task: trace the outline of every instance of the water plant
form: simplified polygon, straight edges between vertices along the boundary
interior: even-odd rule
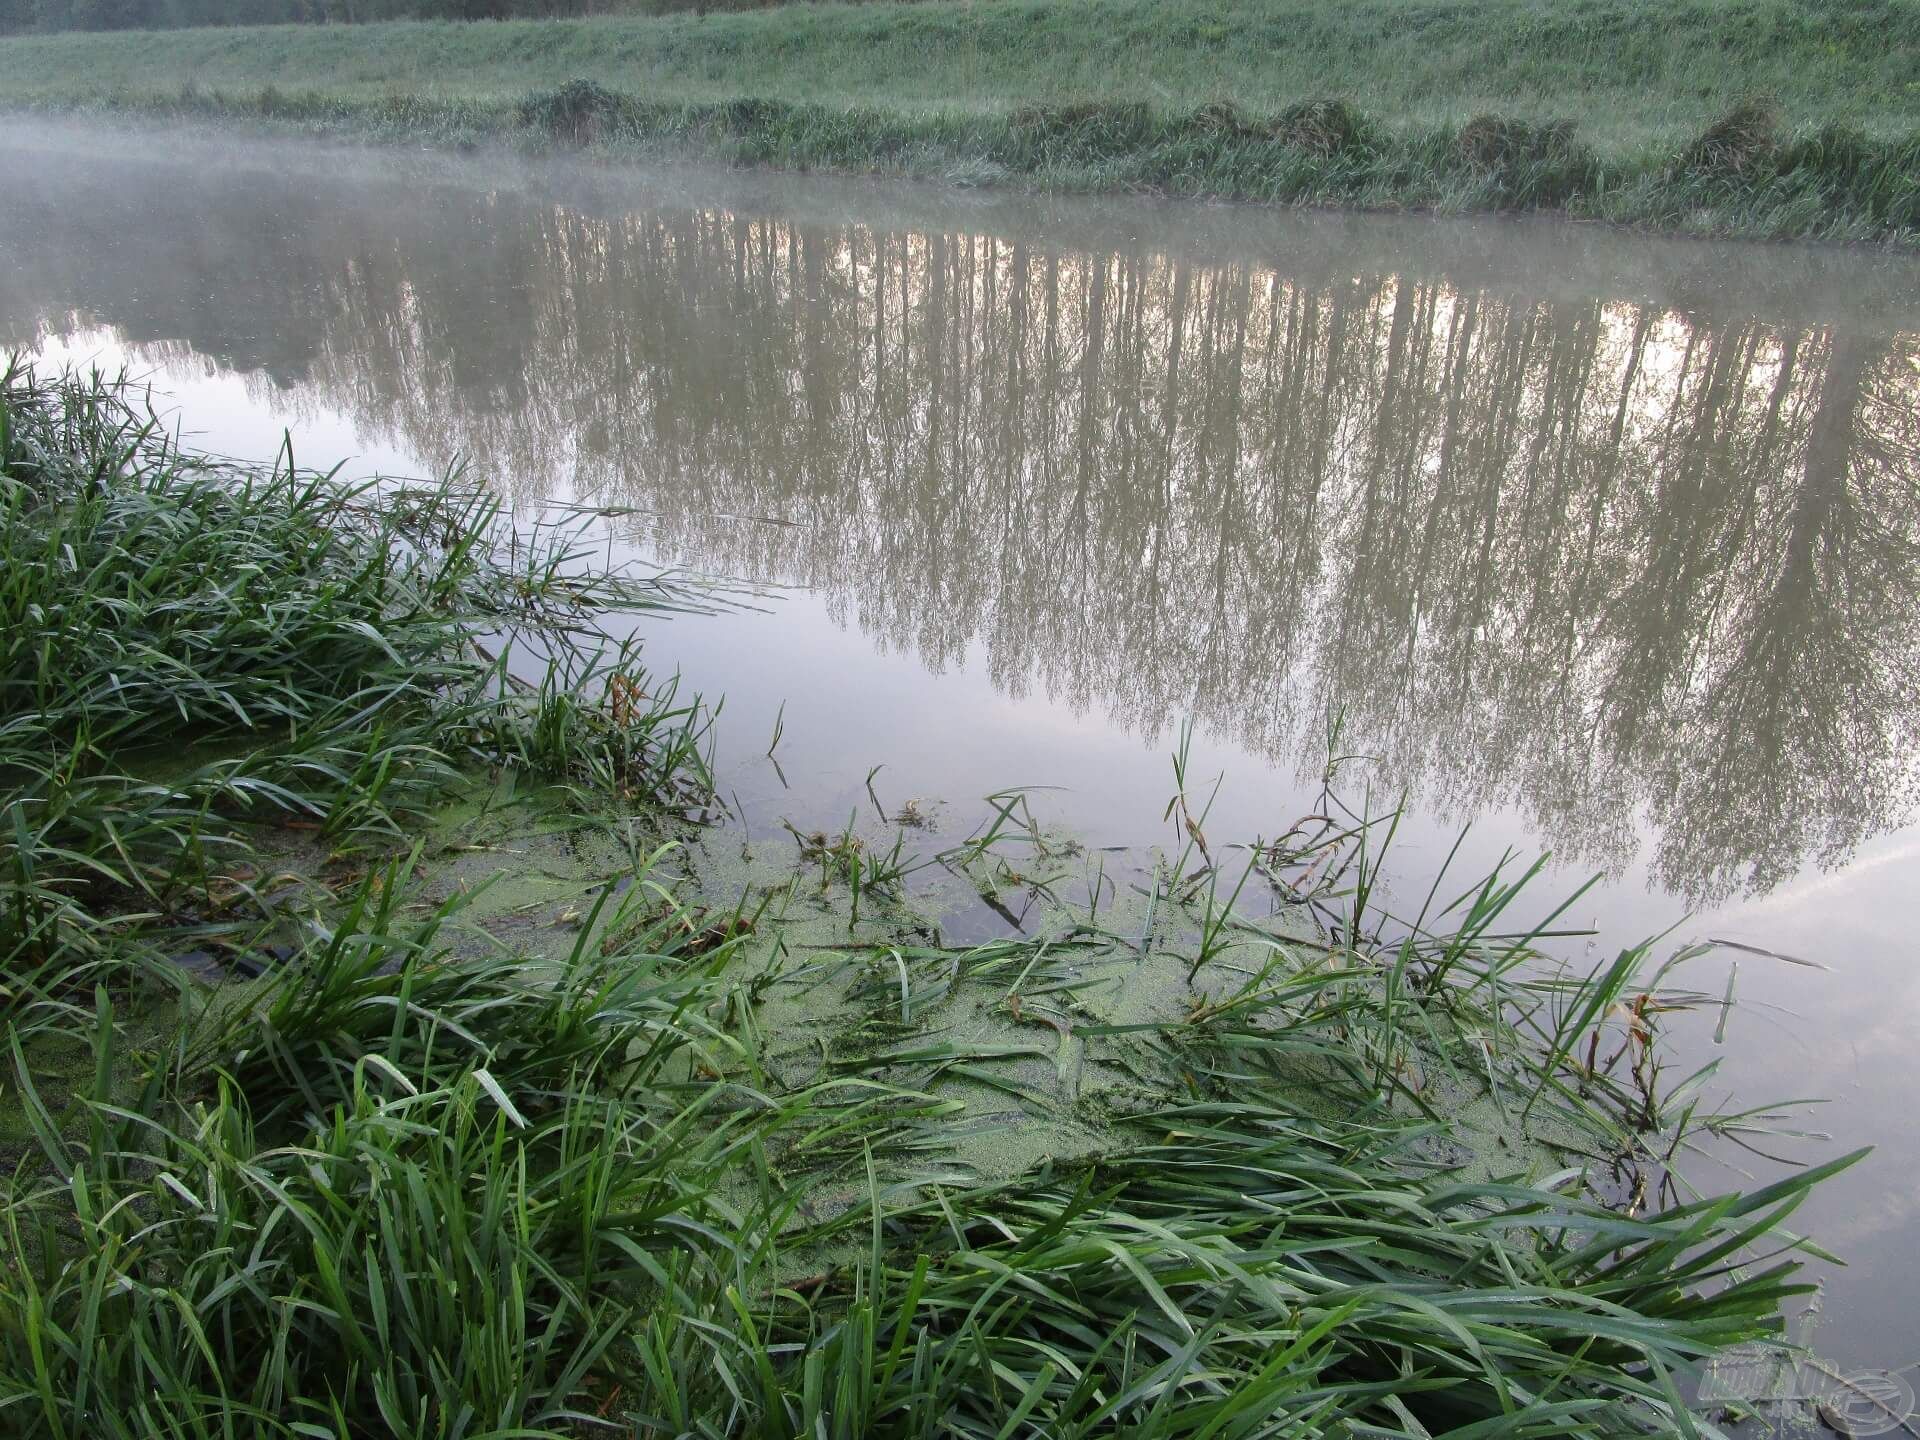
[[[451,956],[437,939],[446,914],[409,926],[391,888],[367,881],[331,938],[156,1064],[121,1050],[110,1000],[95,1015],[91,1088],[54,1114],[16,1046],[15,1083],[34,1119],[40,1158],[6,1189],[0,1278],[0,1408],[23,1434],[362,1432],[564,1434],[601,1424],[643,1434],[1321,1434],[1333,1427],[1396,1435],[1713,1433],[1688,1416],[1674,1376],[1721,1347],[1771,1333],[1795,1282],[1785,1221],[1826,1166],[1741,1195],[1678,1202],[1651,1213],[1603,1204],[1573,1171],[1474,1177],[1423,1148],[1448,1132],[1379,1085],[1357,1033],[1389,1048],[1463,1032],[1460,991],[1406,992],[1396,1019],[1373,974],[1305,966],[1279,952],[1253,981],[1181,1021],[1087,1036],[1173,1055],[1187,1083],[1116,1114],[1098,1152],[991,1183],[942,1161],[943,1088],[1006,1063],[1017,1050],[937,1039],[953,990],[901,991],[898,1033],[873,1053],[786,1085],[757,1055],[725,954],[692,954],[666,918],[607,955],[584,943],[558,965]],[[962,955],[957,984],[1039,992],[1040,945],[1010,941]],[[922,947],[901,973],[937,975],[949,957]]]

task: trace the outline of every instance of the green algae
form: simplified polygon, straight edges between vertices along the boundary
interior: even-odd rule
[[[458,953],[505,951],[557,961],[576,947],[612,944],[623,913],[672,914],[725,949],[728,976],[753,993],[762,1064],[789,1090],[849,1075],[921,1092],[946,1103],[936,1142],[940,1176],[949,1183],[1002,1181],[1053,1163],[1098,1157],[1123,1139],[1115,1123],[1199,1088],[1165,1038],[1264,974],[1314,974],[1342,961],[1303,905],[1236,921],[1235,935],[1193,974],[1205,916],[1167,893],[1168,860],[1157,851],[1118,871],[1133,876],[1095,912],[1060,898],[1076,866],[1115,867],[1111,853],[1094,857],[1065,830],[1021,836],[1019,853],[990,850],[916,870],[914,885],[867,897],[856,919],[850,887],[836,871],[824,883],[809,833],[775,834],[749,843],[735,826],[701,827],[607,809],[583,812],[576,792],[520,784],[511,773],[476,786],[424,825],[412,907],[421,914],[459,898],[449,935]],[[1407,1163],[1444,1166],[1466,1181],[1541,1178],[1590,1161],[1618,1137],[1561,1106],[1520,1118],[1526,1095],[1517,1074],[1504,1086],[1446,1056],[1437,1037],[1403,1041],[1394,1063],[1401,1076],[1377,1124],[1425,1124]],[[1025,930],[965,945],[945,942],[942,921],[969,908],[982,889],[1033,900]],[[1352,1119],[1357,1101],[1324,1062],[1303,1060],[1283,1096],[1304,1117],[1330,1123]],[[866,844],[880,849],[912,825],[863,823]],[[1348,956],[1358,989],[1380,985],[1379,973]],[[1054,872],[1056,885],[1036,888],[1023,870]]]

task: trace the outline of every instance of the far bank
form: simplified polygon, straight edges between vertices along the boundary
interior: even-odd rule
[[[1074,192],[1143,192],[1331,207],[1452,213],[1545,212],[1679,233],[1914,244],[1920,213],[1920,6],[1744,3],[1650,8],[1613,0],[1575,9],[1516,0],[1467,0],[1434,8],[1387,0],[1362,4],[1148,5],[1139,0],[991,0],[983,5],[790,6],[744,14],[511,22],[414,22],[18,36],[0,40],[0,107],[241,121],[280,130],[432,145],[555,149]]]

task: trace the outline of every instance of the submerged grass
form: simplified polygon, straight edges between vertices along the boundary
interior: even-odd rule
[[[10,819],[9,1098],[18,1108],[19,1164],[0,1188],[0,1427],[23,1436],[555,1435],[839,1436],[1633,1436],[1715,1432],[1684,1404],[1685,1370],[1729,1345],[1776,1334],[1796,1280],[1790,1214],[1831,1166],[1711,1199],[1667,1183],[1610,1196],[1609,1166],[1665,1163],[1696,1119],[1683,1086],[1661,1095],[1593,1058],[1627,998],[1659,994],[1665,971],[1639,950],[1585,979],[1538,970],[1542,931],[1497,932],[1521,882],[1495,876],[1409,924],[1368,912],[1380,852],[1365,822],[1342,841],[1260,848],[1256,873],[1338,913],[1338,940],[1305,944],[1232,914],[1177,760],[1183,855],[1132,930],[1055,904],[1046,934],[955,949],[902,917],[797,956],[771,903],[715,926],[642,846],[564,923],[577,933],[560,954],[456,935],[482,887],[424,880],[413,816],[479,762],[525,770],[660,812],[705,775],[688,765],[697,714],[638,705],[648,688],[588,663],[595,612],[663,598],[497,534],[491,511],[455,489],[350,488],[285,467],[259,473],[182,454],[119,383],[11,372],[3,395],[11,619],[8,657],[4,793]],[[385,854],[294,927],[233,861],[264,854],[261,814],[309,819],[327,843]],[[258,979],[140,985],[213,908],[282,943]],[[788,902],[829,884],[893,905],[908,861],[855,840],[798,833]],[[960,1134],[1054,1107],[1100,1139],[985,1180],[960,1158]],[[1066,861],[1011,791],[984,832],[942,854],[955,871]],[[187,727],[221,738],[229,758],[157,781],[126,757]],[[778,992],[850,974],[837,1024],[771,1032]],[[1443,1112],[1475,1104],[1505,1116],[1514,1149],[1465,1165]],[[1156,1013],[1101,1018],[1091,987],[1115,993],[1162,997]],[[548,679],[517,682],[491,646],[539,651]],[[1650,1048],[1652,1007],[1639,1006],[1628,1043]],[[1070,1059],[1109,1078],[1082,1090]]]

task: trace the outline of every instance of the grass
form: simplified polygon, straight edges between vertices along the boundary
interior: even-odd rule
[[[100,972],[145,953],[147,920],[178,917],[218,879],[239,892],[264,867],[248,832],[298,826],[337,850],[393,842],[409,819],[446,796],[475,758],[664,799],[700,775],[699,716],[666,686],[629,716],[581,700],[599,676],[633,669],[631,656],[600,641],[588,624],[597,612],[686,602],[649,582],[580,573],[563,538],[509,534],[493,499],[451,478],[432,486],[349,485],[285,465],[262,474],[179,450],[130,384],[93,375],[45,381],[12,364],[0,376],[0,778],[0,1015],[27,1027],[90,995]],[[527,657],[539,680],[513,671]]]
[[[433,22],[17,37],[0,44],[0,105],[125,107],[149,113],[248,118],[302,130],[529,146],[590,144],[631,154],[691,154],[738,163],[1093,190],[1134,189],[1300,203],[1451,211],[1541,209],[1663,228],[1774,236],[1904,239],[1916,228],[1916,155],[1920,155],[1920,6],[1744,0],[1655,8],[1609,0],[1573,6],[1525,0],[1218,5],[1127,0],[988,0],[980,5],[788,6],[752,13],[538,22]],[[1739,164],[1718,140],[1731,126],[1742,134]]]
[[[754,98],[902,111],[1003,113],[1020,104],[1143,102],[1174,112],[1218,101],[1258,114],[1331,93],[1398,122],[1458,124],[1486,110],[1538,120],[1573,114],[1597,144],[1680,139],[1755,91],[1773,94],[1798,123],[1840,121],[1907,130],[1920,118],[1920,93],[1911,82],[1920,40],[1920,6],[1715,0],[1657,8],[1611,0],[1572,6],[1535,0],[1464,0],[1419,6],[1403,0],[1255,0],[1255,4],[1154,3],[1143,0],[990,0],[977,4],[796,5],[740,14],[541,22],[411,23],[17,37],[0,50],[0,80],[8,97],[55,99],[115,93],[173,94],[190,82],[215,90],[273,85],[364,99],[392,96],[505,102],[579,77],[643,100],[686,102]]]
[[[1778,1334],[1804,1243],[1785,1227],[1810,1188],[1854,1156],[1726,1196],[1694,1197],[1672,1162],[1701,1126],[1698,1077],[1660,1084],[1652,1025],[1684,997],[1644,947],[1582,976],[1546,964],[1542,930],[1498,930],[1522,880],[1494,875],[1404,921],[1378,909],[1382,821],[1259,850],[1245,872],[1337,917],[1339,941],[1300,944],[1220,907],[1182,756],[1172,806],[1193,846],[1135,917],[1052,906],[1043,933],[969,948],[940,945],[897,903],[907,861],[854,837],[797,834],[783,906],[845,881],[891,917],[811,946],[774,901],[715,925],[663,868],[673,847],[632,843],[549,951],[462,929],[488,887],[435,880],[417,832],[432,801],[488,767],[572,787],[558,814],[656,837],[707,776],[696,764],[700,717],[594,659],[602,613],[675,598],[514,532],[460,487],[347,486],[285,466],[256,472],[181,452],[123,382],[10,370],[2,393],[10,611],[0,783],[10,817],[7,1084],[18,1163],[0,1187],[0,1426],[22,1436],[986,1436],[1626,1436],[1716,1433],[1683,1399],[1686,1369],[1731,1345]],[[1011,791],[994,798],[995,822],[938,857],[956,871],[1053,871],[1072,857]],[[1009,1103],[1098,1136],[989,1176],[964,1161],[967,1132],[1007,1126]],[[335,885],[296,925],[272,899],[275,813],[313,825]],[[203,985],[159,959],[214,927],[271,962],[258,977]],[[137,754],[192,729],[228,747],[226,759],[146,781]],[[780,1031],[779,994],[822,995],[848,975],[835,1011]],[[1170,1002],[1130,1019],[1096,1007],[1098,986]],[[1478,1106],[1500,1138],[1468,1164],[1460,1115]],[[542,681],[519,674],[491,648],[538,655]],[[1107,1081],[1059,1086],[1070,1055]],[[512,850],[494,881],[532,863]]]

